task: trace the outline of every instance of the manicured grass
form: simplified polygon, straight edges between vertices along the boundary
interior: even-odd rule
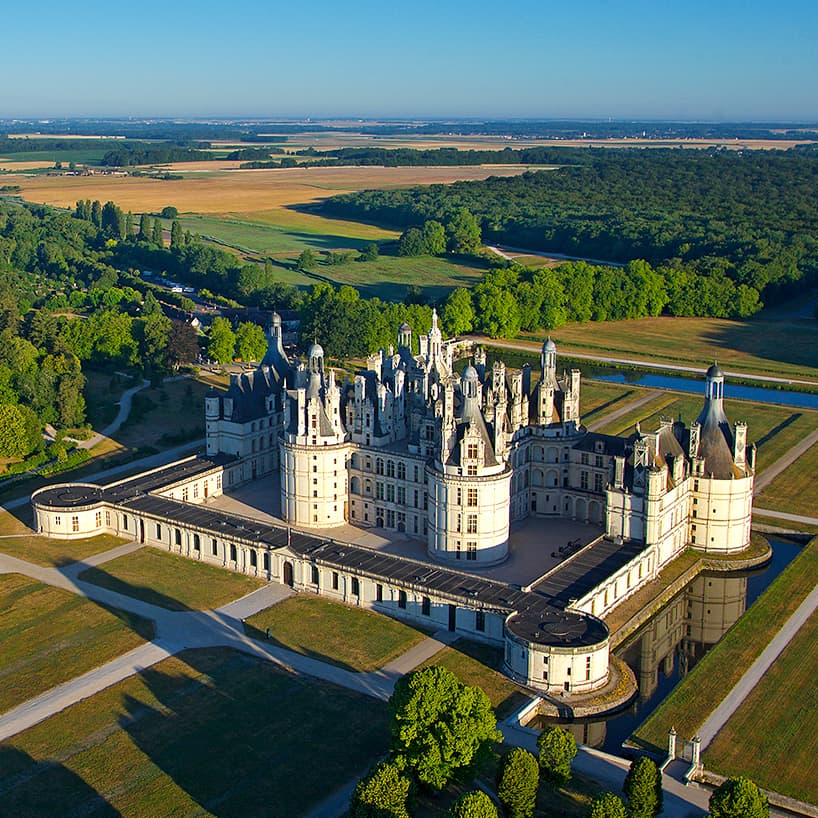
[[[503,720],[533,695],[529,691],[513,682],[501,672],[503,657],[502,649],[461,639],[452,646],[446,647],[425,664],[442,666],[453,672],[465,684],[482,688],[488,696],[495,710],[498,720]]]
[[[716,359],[724,369],[783,377],[801,377],[818,380],[818,323],[806,320],[765,320],[731,321],[722,319],[659,317],[598,323],[569,324],[552,333],[562,354],[577,352],[695,366],[703,369]],[[545,336],[538,332],[532,339]]]
[[[185,652],[76,705],[4,743],[0,749],[0,789],[6,814],[23,817],[55,814],[69,804],[73,814],[134,817],[180,815],[261,816],[301,816],[309,813],[319,802],[367,768],[388,749],[386,704],[325,683],[278,670],[274,665],[229,650],[215,649]]]
[[[629,400],[636,394],[640,394],[635,388],[601,381],[583,380],[581,386],[581,402],[580,406],[583,424],[599,419],[609,412],[620,407],[625,401]]]
[[[271,640],[285,648],[353,671],[366,672],[380,668],[423,640],[426,634],[386,616],[310,595],[300,595],[283,601],[247,619],[245,623],[245,631],[255,639],[266,639],[266,629],[270,628]]]
[[[757,469],[758,474],[782,456],[806,435],[818,426],[818,414],[814,411],[748,401],[727,399],[725,403],[725,412],[730,422],[743,421],[748,424],[748,440],[757,443],[758,449]],[[667,391],[633,411],[605,425],[601,431],[613,434],[624,434],[632,430],[638,420],[643,431],[654,431],[664,416],[675,420],[680,417],[688,425],[699,416],[704,402],[703,396],[690,395]]]
[[[0,538],[0,552],[38,565],[49,566],[61,566],[80,561],[89,556],[109,550],[128,541],[127,540],[104,534],[93,537],[74,540],[61,540],[38,536],[31,532],[20,536],[9,536]]]
[[[818,778],[814,762],[818,754],[818,691],[815,680],[818,675],[818,611],[803,626],[722,729],[703,755],[706,768],[729,776],[746,775],[762,787],[813,804],[818,803]],[[758,729],[761,724],[769,729]]]
[[[2,574],[0,578],[0,712],[4,712],[19,704],[110,660],[134,648],[153,636],[153,624],[139,617],[119,611],[112,611],[68,592],[45,585],[17,574]]]
[[[670,694],[651,716],[634,732],[633,740],[658,752],[665,751],[667,731],[674,726],[680,737],[689,740],[750,666],[818,581],[818,538],[814,538],[725,635],[697,664],[693,670]],[[763,725],[774,724],[765,719]]]
[[[265,584],[262,580],[235,573],[150,547],[145,548],[106,563],[97,568],[90,568],[79,574],[79,579],[172,610],[205,609],[216,608],[241,597]]]
[[[815,478],[818,473],[818,443],[812,446],[766,487],[756,499],[756,503],[759,507],[812,517],[818,517],[818,489]],[[783,521],[782,525],[789,524]]]

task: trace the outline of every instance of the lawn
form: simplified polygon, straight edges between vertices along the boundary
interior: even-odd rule
[[[808,433],[818,427],[818,414],[814,411],[748,401],[727,399],[724,403],[726,414],[730,422],[743,421],[748,424],[748,440],[758,445],[757,469],[759,473],[782,456]],[[700,414],[704,401],[703,396],[666,391],[656,398],[604,426],[601,431],[613,434],[624,434],[632,430],[638,420],[643,431],[655,431],[662,417],[680,418],[688,425]]]
[[[759,507],[812,517],[818,517],[818,488],[814,477],[818,474],[818,442],[812,446],[766,487],[756,499],[756,503]],[[781,525],[788,525],[782,521]]]
[[[21,532],[20,536],[0,536],[0,552],[42,566],[61,566],[82,560],[91,555],[102,553],[126,542],[126,540],[109,535],[103,534],[94,537],[71,540],[53,539],[37,535],[28,528],[28,533]],[[7,512],[0,514],[0,520],[11,516]]]
[[[678,685],[646,721],[634,733],[633,740],[657,752],[664,752],[667,733],[671,725],[675,727],[681,739],[689,740],[750,666],[818,581],[818,538],[814,538],[723,637],[696,665],[692,672]],[[788,725],[778,725],[777,729],[789,730]],[[776,723],[765,718],[763,724]]]
[[[657,317],[622,321],[577,323],[564,326],[552,333],[562,353],[601,354],[608,357],[633,357],[658,363],[684,364],[704,368],[715,360],[725,369],[782,377],[801,377],[814,380],[818,379],[818,325],[815,321],[799,320],[765,320],[761,318],[746,321],[700,318]],[[542,336],[539,332],[531,340]]]
[[[424,633],[384,615],[309,595],[300,595],[283,601],[247,619],[244,626],[247,634],[257,639],[266,639],[266,629],[270,628],[271,640],[285,648],[353,671],[366,672],[378,669],[426,638]]]
[[[79,575],[79,579],[167,609],[180,611],[217,608],[243,596],[264,585],[263,581],[150,547],[146,547],[132,553],[106,563],[100,567],[87,569]]]
[[[366,769],[388,749],[386,704],[331,685],[288,673],[270,664],[229,650],[213,649],[185,652],[76,705],[4,743],[0,751],[0,785],[5,813],[25,818],[54,813],[56,805],[71,805],[72,814],[97,816],[222,815],[298,816],[308,814],[317,803]]]
[[[813,804],[818,803],[818,777],[814,761],[818,755],[818,689],[815,682],[818,671],[818,611],[803,626],[719,733],[703,755],[706,768],[729,776],[746,775],[763,787]],[[767,725],[770,729],[759,730],[759,725]]]
[[[581,386],[581,401],[580,406],[583,424],[604,417],[608,412],[619,408],[624,402],[641,393],[633,387],[600,381],[583,380]]]
[[[119,611],[113,611],[71,593],[45,585],[17,574],[2,574],[0,578],[0,712],[4,712],[19,704],[104,663],[136,647],[153,636],[153,624],[139,617]]]
[[[446,647],[433,657],[426,665],[439,665],[453,672],[465,684],[482,688],[488,696],[499,720],[506,718],[527,700],[533,697],[532,693],[513,682],[501,672],[503,657],[502,649],[462,639],[460,639],[452,646]]]

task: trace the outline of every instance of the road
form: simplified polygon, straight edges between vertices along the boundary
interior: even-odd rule
[[[491,246],[487,244],[487,249],[507,260],[512,260],[517,257],[522,256],[533,256],[565,261],[583,261],[591,264],[618,267],[625,267],[623,263],[584,257],[579,257],[558,253],[530,250],[522,248],[500,245]]]

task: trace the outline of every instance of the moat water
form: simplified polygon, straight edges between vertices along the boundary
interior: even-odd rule
[[[665,389],[697,394],[703,394],[702,380],[667,375],[633,372],[613,372],[601,370],[597,371],[594,367],[583,366],[583,375],[591,379],[614,383],[631,384],[645,387]],[[724,389],[725,398],[731,398],[803,408],[818,409],[818,394],[781,390],[774,387],[757,387],[731,383],[727,376]]]
[[[751,571],[727,573],[703,573],[694,579],[613,653],[631,667],[639,684],[639,692],[630,706],[625,710],[606,718],[579,719],[563,725],[573,733],[578,742],[613,753],[621,753],[623,743],[692,669],[706,652],[715,645],[729,628],[752,604],[798,553],[801,547],[789,541],[770,538],[773,551],[772,559],[764,567]]]

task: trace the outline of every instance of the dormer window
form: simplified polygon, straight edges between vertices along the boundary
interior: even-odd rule
[[[477,459],[479,455],[478,452],[478,444],[475,442],[469,442],[467,445],[467,450],[466,455],[468,459]]]

